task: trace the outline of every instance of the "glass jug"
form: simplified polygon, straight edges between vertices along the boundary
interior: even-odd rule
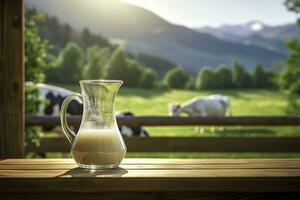
[[[118,167],[126,153],[126,147],[117,125],[114,110],[114,101],[116,94],[123,82],[119,80],[84,80],[79,81],[82,94],[75,93],[68,96],[63,102],[61,109],[61,125],[64,133],[72,146],[71,151],[73,157],[79,167],[84,168],[96,169],[112,168]],[[77,135],[70,129],[67,123],[67,116],[66,112],[69,104],[72,100],[76,100],[81,103],[83,103],[83,114],[81,124]]]

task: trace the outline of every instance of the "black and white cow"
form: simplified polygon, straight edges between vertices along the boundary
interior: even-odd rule
[[[59,116],[60,110],[60,108],[64,99],[69,95],[75,92],[70,90],[69,90],[59,87],[47,84],[44,84],[40,83],[36,85],[40,94],[40,98],[46,103],[41,103],[39,107],[39,111],[38,115],[41,116],[48,115],[55,116]],[[124,126],[119,126],[119,129],[122,135],[126,137],[130,137],[134,136],[139,137],[148,137],[149,133],[146,131],[144,127],[134,127],[126,126],[122,125]],[[76,101],[72,101],[69,105],[68,108],[67,113],[71,115],[81,115],[83,110],[82,104],[81,104]],[[118,117],[127,116],[134,116],[133,113],[129,112],[117,112],[116,116]],[[54,129],[56,127],[52,126],[44,126],[43,129],[45,131],[50,131]]]
[[[141,137],[148,137],[150,136],[148,132],[147,132],[145,128],[141,127],[133,127],[122,125],[124,126],[118,126],[120,131],[121,132],[123,136],[130,137],[134,136]],[[129,112],[117,112],[116,116],[119,117],[124,117],[128,116],[132,117],[134,116],[133,113]]]

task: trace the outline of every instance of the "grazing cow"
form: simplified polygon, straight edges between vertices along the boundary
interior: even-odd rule
[[[55,116],[59,116],[61,106],[63,101],[66,97],[75,92],[63,88],[47,84],[36,84],[37,87],[40,94],[40,98],[45,101],[45,103],[41,103],[39,107],[39,111],[38,115],[40,116],[47,115]],[[132,137],[130,136],[144,137],[148,137],[149,133],[142,127],[119,126],[120,131],[123,136]],[[71,115],[81,115],[83,109],[82,104],[81,104],[76,101],[72,101],[69,105],[68,108],[67,113]],[[119,117],[126,116],[134,116],[133,113],[129,112],[120,112],[115,116],[121,116]],[[52,126],[44,126],[43,129],[45,131],[50,131],[54,129],[56,127]]]
[[[184,103],[180,104],[173,103],[169,104],[169,115],[172,116],[178,116],[182,113],[185,113],[189,116],[194,117],[213,117],[211,116],[218,117],[223,117],[227,115],[231,115],[230,110],[230,100],[228,97],[220,95],[210,95],[212,96],[201,97],[197,97],[190,100]],[[204,128],[198,128],[197,132],[204,132]],[[219,130],[223,130],[222,126]]]
[[[169,106],[169,114],[172,116],[178,116],[182,113],[186,113],[190,116],[196,116],[207,117],[211,116],[222,117],[227,115],[227,112],[229,115],[230,100],[228,97],[220,95],[210,95],[212,96],[202,97],[197,97],[190,100],[182,104],[171,103]]]
[[[121,132],[123,136],[130,137],[134,136],[143,137],[149,137],[149,134],[144,127],[131,127],[123,125],[124,126],[118,126],[120,131]],[[128,116],[132,117],[134,116],[133,113],[129,112],[119,112],[115,115],[118,117],[124,117]]]

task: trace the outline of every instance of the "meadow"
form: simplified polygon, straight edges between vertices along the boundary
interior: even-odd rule
[[[164,116],[168,116],[168,104],[172,102],[182,103],[194,97],[215,94],[222,94],[230,97],[231,101],[231,112],[233,116],[280,116],[285,115],[286,99],[286,95],[284,92],[267,90],[226,90],[204,91],[174,90],[174,89],[165,91],[154,89],[144,89],[128,88],[122,87],[119,91],[116,100],[116,111],[129,111],[133,113],[137,116],[157,115]],[[215,136],[275,136],[291,136],[300,135],[300,128],[287,126],[283,127],[267,127],[263,126],[255,127],[225,127],[222,131],[217,129],[213,130],[209,128],[202,134],[195,132],[195,127],[181,126],[169,126],[165,127],[146,127],[152,136],[163,136],[192,137]],[[79,85],[58,85],[79,92]]]
[[[231,100],[231,111],[233,116],[281,116],[285,115],[286,99],[286,95],[284,92],[265,90],[225,90],[205,91],[171,90],[165,91],[153,89],[139,89],[122,87],[119,91],[116,100],[116,111],[131,111],[137,116],[157,115],[168,116],[168,103],[175,102],[181,103],[197,96],[202,96],[214,94],[220,94],[229,96]],[[183,137],[219,137],[234,136],[241,137],[245,136],[250,137],[256,137],[269,136],[273,137],[290,136],[300,136],[300,127],[285,126],[283,127],[268,127],[264,126],[254,127],[247,127],[243,126],[233,127],[225,127],[223,131],[218,130],[212,131],[208,129],[202,134],[195,132],[195,127],[181,126],[169,126],[165,127],[145,127],[150,133],[152,137],[164,136]],[[257,158],[300,157],[300,153],[238,153],[206,153],[197,152],[193,153],[127,153],[125,157],[155,157],[178,158]],[[79,85],[53,84],[70,89],[80,93]],[[46,154],[50,157],[57,157],[59,154]]]

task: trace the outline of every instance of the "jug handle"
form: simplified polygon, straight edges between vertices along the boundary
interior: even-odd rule
[[[71,144],[72,144],[73,140],[75,139],[76,135],[69,127],[67,123],[67,109],[69,104],[72,100],[76,100],[80,103],[82,104],[83,100],[81,95],[77,93],[73,93],[65,98],[62,104],[60,113],[60,117],[61,125],[63,132]]]

